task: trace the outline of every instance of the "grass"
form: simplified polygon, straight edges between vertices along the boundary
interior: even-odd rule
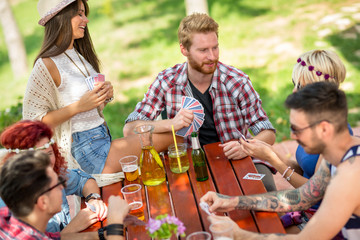
[[[356,80],[360,73],[360,60],[356,52],[360,47],[358,28],[360,17],[355,13],[360,11],[360,5],[354,0],[296,0],[292,1],[284,0],[241,0],[237,1],[225,0],[208,0],[209,13],[219,24],[220,61],[237,67],[249,75],[263,102],[263,106],[277,130],[277,142],[289,138],[288,112],[282,104],[292,89],[291,78],[292,68],[297,58],[302,52],[317,48],[334,50],[341,57],[347,69],[347,78],[342,87],[347,93],[350,108],[349,121],[352,126],[358,125],[360,114],[358,108],[360,104],[360,82]],[[124,121],[140,99],[158,72],[185,60],[180,52],[177,40],[177,28],[185,13],[184,1],[160,0],[117,0],[95,1],[88,2],[91,7],[89,28],[98,54],[102,62],[102,71],[115,87],[116,93],[115,101],[107,106],[105,114],[114,138],[121,137]],[[37,2],[32,0],[18,0],[12,7],[25,43],[30,68],[42,42],[43,28],[37,24],[38,16],[36,9]],[[13,79],[8,59],[3,36],[0,36],[0,87],[2,91],[0,99],[0,109],[5,109],[18,104],[18,97],[23,95],[28,77],[17,80]],[[320,35],[327,30],[327,35]]]

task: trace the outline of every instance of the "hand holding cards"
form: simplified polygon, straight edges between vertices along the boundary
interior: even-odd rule
[[[175,134],[180,136],[185,137],[189,135],[193,132],[197,132],[202,125],[204,121],[205,116],[204,111],[204,109],[200,102],[194,98],[186,96],[183,96],[181,106],[185,109],[192,110],[192,111],[194,115],[194,119],[192,123],[187,127],[181,129],[176,132],[177,133]]]
[[[205,202],[200,202],[199,205],[203,211],[205,211],[208,215],[212,215],[209,210],[209,205]]]
[[[98,73],[85,79],[85,81],[87,85],[87,86],[90,91],[94,89],[95,85],[100,82],[105,82],[105,76],[102,74]]]

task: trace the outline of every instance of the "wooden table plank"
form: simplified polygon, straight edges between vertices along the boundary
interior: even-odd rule
[[[232,167],[231,163],[225,156],[221,148],[219,152],[219,143],[214,143],[210,144],[204,145],[204,148],[208,161],[214,180],[217,189],[219,193],[232,196],[238,196],[243,195],[242,191]],[[246,210],[236,210],[229,212],[230,218],[236,222],[241,228],[251,231],[257,232],[258,230],[253,218],[250,212]]]
[[[199,231],[199,229],[202,229],[202,224],[199,215],[198,211],[198,207],[194,197],[187,172],[178,174],[171,173],[170,167],[169,160],[167,156],[165,156],[165,164],[170,193],[171,193],[171,198],[173,202],[174,209],[176,217],[183,222],[186,227],[185,233],[188,235],[193,232]]]
[[[208,168],[209,178],[209,179],[205,181],[201,181],[201,182],[196,180],[196,175],[191,157],[191,149],[188,149],[188,155],[190,166],[189,171],[188,169],[191,184],[195,198],[197,206],[199,206],[200,198],[209,191],[216,191],[216,189],[211,175]],[[210,224],[210,223],[207,219],[208,215],[203,211],[199,208],[198,209],[201,219],[204,231],[210,232],[209,228]]]
[[[262,182],[263,181],[243,179],[244,176],[248,173],[258,173],[250,157],[248,157],[240,160],[231,161],[235,172],[239,181],[244,194],[247,195],[258,194],[267,192],[266,190]],[[285,233],[285,231],[277,213],[261,212],[253,211],[253,215],[258,228],[260,233],[275,233],[273,232],[281,233]]]

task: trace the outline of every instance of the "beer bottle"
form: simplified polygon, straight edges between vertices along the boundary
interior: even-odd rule
[[[208,174],[205,156],[205,154],[200,145],[197,133],[196,132],[192,132],[191,136],[192,144],[192,157],[194,168],[196,175],[196,180],[199,181],[204,181],[208,179]]]

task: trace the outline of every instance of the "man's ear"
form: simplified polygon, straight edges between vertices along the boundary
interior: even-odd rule
[[[40,209],[42,210],[46,210],[48,208],[49,204],[49,198],[45,195],[41,195],[40,198],[39,196],[35,205]]]
[[[180,45],[180,49],[182,54],[186,57],[188,57],[189,53],[187,49],[181,44]]]
[[[334,125],[326,121],[321,121],[323,122],[319,123],[320,131],[321,131],[321,135],[323,139],[328,138],[333,136],[335,130]]]

